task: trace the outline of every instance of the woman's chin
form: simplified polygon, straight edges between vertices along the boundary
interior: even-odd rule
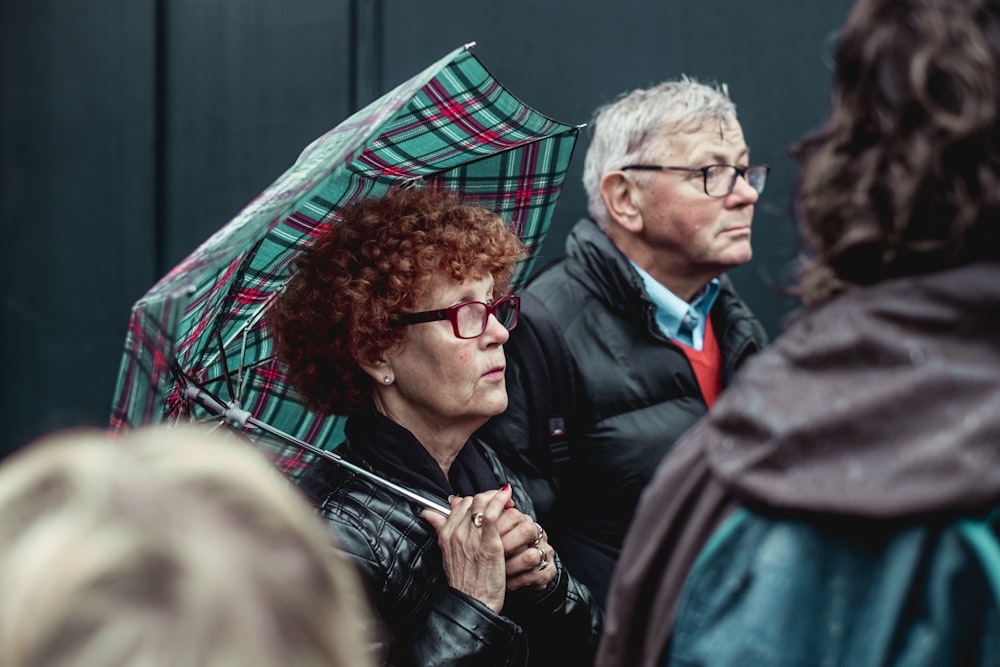
[[[504,412],[508,405],[508,398],[505,389],[501,388],[501,395],[494,395],[484,398],[479,407],[477,413],[484,415],[486,419],[500,414]]]

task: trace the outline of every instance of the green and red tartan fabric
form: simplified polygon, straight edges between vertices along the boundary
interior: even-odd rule
[[[293,166],[155,285],[133,307],[112,408],[111,426],[116,431],[164,421],[201,421],[211,417],[207,410],[187,399],[172,369],[175,365],[220,398],[238,400],[256,419],[323,449],[332,449],[342,441],[343,418],[312,413],[302,406],[286,382],[285,371],[272,357],[272,340],[264,319],[269,303],[288,279],[292,259],[338,218],[338,212],[356,199],[383,195],[391,186],[409,182],[462,191],[467,198],[495,211],[512,224],[528,250],[514,281],[515,291],[523,282],[549,226],[580,128],[556,122],[523,104],[491,76],[466,46],[455,51],[358,112],[308,146]],[[312,455],[299,448],[249,430],[245,433],[268,450],[280,468],[293,479]]]

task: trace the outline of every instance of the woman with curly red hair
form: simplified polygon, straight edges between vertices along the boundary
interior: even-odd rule
[[[533,516],[533,506],[521,483],[472,432],[507,406],[503,345],[517,322],[519,300],[505,294],[522,251],[519,239],[494,212],[461,202],[459,195],[408,188],[346,207],[341,217],[300,259],[270,318],[279,357],[288,365],[289,379],[308,406],[321,412],[347,415],[346,440],[336,451],[345,459],[451,507],[446,518],[332,463],[321,460],[305,474],[302,484],[365,575],[380,619],[385,663],[395,665],[466,664],[528,665],[559,658],[575,665],[592,664],[602,617],[589,591],[566,572]]]

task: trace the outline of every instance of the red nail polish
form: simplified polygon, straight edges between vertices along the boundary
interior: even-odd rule
[[[501,488],[500,490],[503,491],[505,491],[509,489],[510,488],[510,484],[509,483],[505,483]]]

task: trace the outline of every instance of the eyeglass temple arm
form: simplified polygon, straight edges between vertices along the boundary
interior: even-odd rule
[[[401,313],[396,316],[396,323],[412,324],[448,319],[448,309],[435,310],[413,313]]]
[[[620,170],[642,170],[661,171],[671,169],[671,167],[666,167],[659,165],[629,164],[631,165],[622,166]]]

